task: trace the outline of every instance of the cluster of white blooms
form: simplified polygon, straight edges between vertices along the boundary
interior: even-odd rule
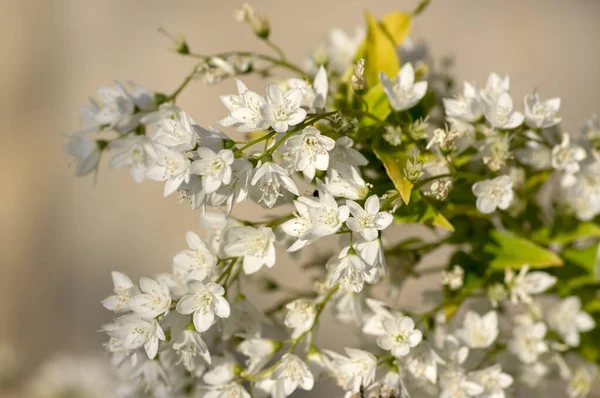
[[[591,342],[600,301],[589,289],[597,284],[599,227],[592,221],[600,212],[600,128],[596,118],[586,122],[580,142],[560,130],[559,98],[542,100],[535,91],[524,98],[523,113],[515,109],[508,76],[491,73],[484,88],[465,81],[461,94],[450,99],[451,78],[436,69],[423,50],[406,40],[411,18],[421,12],[427,0],[412,14],[391,13],[379,22],[367,13],[367,31],[360,29],[352,36],[335,29],[328,43],[317,50],[304,70],[293,64],[270,38],[269,19],[245,3],[235,14],[237,20],[248,23],[257,37],[277,53],[277,57],[253,52],[230,52],[207,57],[192,53],[184,39],[175,41],[177,53],[203,60],[171,95],[149,92],[137,86],[98,90],[99,101],[80,111],[84,125],[64,147],[76,159],[77,176],[97,171],[102,154],[113,152],[109,167],[127,167],[137,183],[147,179],[164,182],[164,197],[179,192],[201,215],[202,233],[186,232],[187,248],[173,256],[171,271],[134,282],[122,272],[113,272],[114,293],[102,302],[117,317],[102,329],[110,336],[106,346],[120,372],[130,377],[130,390],[121,396],[237,398],[256,397],[286,398],[299,390],[310,391],[319,380],[330,377],[351,397],[379,397],[503,398],[516,389],[538,387],[556,369],[565,381],[569,398],[582,398],[590,389],[600,355]],[[200,127],[176,102],[179,94],[196,76],[210,84],[236,77],[237,94],[220,96],[227,115],[218,122],[224,130]],[[407,281],[433,271],[440,272],[442,301],[427,312],[420,312],[416,303],[392,302]],[[318,254],[311,265],[316,274],[311,290],[265,278],[266,268],[279,267],[297,252],[309,253],[313,247]],[[337,352],[319,346],[315,333],[327,306],[337,321],[365,336],[366,343]],[[276,290],[287,293],[283,301],[263,310],[252,304],[243,287],[248,280],[269,294]],[[421,224],[450,231],[431,242],[421,237],[400,238],[391,224]],[[264,95],[248,88],[238,77],[255,72],[269,78],[278,67],[296,75],[268,82]],[[422,258],[443,245],[452,252],[442,268],[417,269]],[[237,218],[237,204],[248,201],[267,209],[267,220]],[[552,190],[551,203],[545,204],[537,197],[542,188]],[[379,285],[388,287],[389,298],[378,301]],[[564,265],[558,271],[533,269]]]

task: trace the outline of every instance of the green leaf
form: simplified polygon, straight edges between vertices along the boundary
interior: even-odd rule
[[[394,11],[396,12],[391,12],[384,16],[381,22],[381,24],[385,32],[391,39],[395,45],[400,45],[409,34],[411,29],[412,18],[411,15],[398,11]]]
[[[510,268],[517,269],[527,264],[532,268],[544,268],[564,265],[563,260],[553,252],[528,240],[508,233],[504,233],[497,231],[492,231],[491,236],[495,242],[486,244],[483,248],[484,252],[493,256],[490,266],[497,269]]]
[[[404,171],[403,173],[404,167],[399,164],[403,161],[406,165],[406,157],[399,153],[389,152],[386,151],[381,148],[381,139],[377,139],[373,141],[373,150],[378,159],[383,163],[387,174],[400,194],[401,197],[405,204],[409,204],[413,185],[406,177]]]
[[[591,276],[599,277],[596,263],[597,261],[598,250],[600,249],[600,246],[596,245],[592,245],[585,248],[580,249],[570,248],[565,249],[562,253],[562,255],[567,262],[572,263],[586,270],[589,274]]]
[[[415,199],[410,206],[404,206],[399,209],[394,216],[394,222],[397,224],[422,224],[436,226],[452,231],[454,231],[454,227],[434,206],[424,199],[418,191],[415,191],[412,196]]]
[[[576,240],[588,238],[600,238],[600,226],[592,222],[585,222],[583,223],[577,223],[574,229],[569,229],[561,228],[554,231],[549,227],[545,227],[533,232],[532,237],[533,240],[539,243],[548,244],[553,242],[563,244],[569,244]]]
[[[366,13],[367,32],[365,54],[366,54],[365,75],[369,87],[374,87],[379,81],[379,72],[385,73],[389,76],[394,76],[398,73],[400,63],[396,52],[396,48],[395,44],[374,17],[368,12]]]
[[[391,108],[389,102],[381,84],[379,83],[370,89],[363,97],[367,104],[369,112],[377,117],[382,120],[385,120],[391,112]],[[377,124],[377,121],[369,117],[364,117],[361,122],[363,125],[368,126],[372,125]]]

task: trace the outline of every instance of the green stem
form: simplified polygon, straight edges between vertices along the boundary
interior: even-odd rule
[[[184,80],[172,94],[167,97],[167,101],[175,101],[177,96],[180,94],[191,81],[196,73],[198,68],[201,65],[197,64],[199,65],[195,65],[192,71]]]
[[[302,69],[295,65],[284,60],[280,60],[271,56],[264,54],[247,51],[231,51],[208,56],[192,53],[184,55],[194,58],[202,59],[206,61],[213,57],[226,58],[231,56],[252,57],[257,58],[289,70],[303,77],[310,78]]]

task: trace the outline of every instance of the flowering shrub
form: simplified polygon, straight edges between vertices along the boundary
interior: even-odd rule
[[[77,176],[96,173],[101,157],[111,156],[110,168],[127,167],[136,183],[147,179],[164,182],[164,196],[177,192],[202,214],[203,232],[185,232],[186,247],[174,256],[170,271],[134,282],[122,272],[113,272],[114,294],[102,302],[117,317],[103,329],[109,337],[106,348],[129,385],[124,396],[285,397],[330,377],[351,397],[502,397],[510,393],[545,388],[544,380],[563,378],[568,397],[583,397],[590,391],[600,362],[598,242],[600,238],[600,121],[590,118],[577,138],[560,130],[560,98],[542,99],[535,90],[520,104],[511,98],[509,77],[491,73],[485,85],[467,82],[455,96],[447,62],[439,66],[428,57],[424,47],[407,39],[414,19],[429,3],[424,0],[413,13],[393,12],[378,20],[367,12],[365,27],[350,35],[336,29],[303,67],[293,64],[271,40],[268,19],[246,4],[235,13],[276,55],[239,51],[206,56],[195,53],[183,38],[173,39],[174,49],[182,56],[199,60],[188,77],[170,94],[149,91],[136,85],[101,88],[88,107],[80,109],[83,126],[64,147],[75,158]],[[243,294],[245,282],[258,283],[268,292],[284,289],[285,282],[264,278],[264,268],[290,266],[286,252],[304,251],[320,239],[338,243],[332,257],[312,263],[320,275],[311,288],[293,290],[285,301],[259,311]],[[224,132],[215,127],[200,127],[177,103],[178,95],[197,77],[207,84],[223,82],[236,93],[222,96]],[[407,278],[440,271],[438,290],[443,300],[425,312],[415,313],[394,298]],[[331,308],[339,324],[350,325],[365,338],[365,345],[334,353],[313,339],[325,309]],[[268,209],[283,208],[286,215],[259,220],[236,219],[231,211],[244,200]],[[444,246],[447,254],[441,268],[416,269],[423,257]],[[435,233],[399,239],[391,231],[422,223]],[[242,82],[247,74],[263,75],[269,82],[263,96]],[[384,301],[376,299],[375,285],[383,285],[389,293]],[[293,74],[291,79],[278,78],[278,72]]]

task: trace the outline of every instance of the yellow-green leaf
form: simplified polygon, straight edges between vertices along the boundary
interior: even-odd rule
[[[366,11],[367,33],[365,53],[366,55],[365,74],[368,86],[373,88],[379,81],[379,72],[385,73],[389,76],[395,76],[399,69],[399,60],[396,52],[396,48],[395,44],[374,17]]]
[[[368,106],[369,113],[375,116],[381,120],[385,120],[391,112],[391,108],[389,102],[381,84],[379,83],[370,89],[363,97]],[[365,116],[362,120],[362,124],[366,126],[377,124],[377,121],[370,117]]]
[[[592,222],[585,222],[583,223],[578,223],[574,229],[559,229],[558,231],[554,232],[548,227],[541,228],[532,234],[532,239],[539,243],[546,244],[553,242],[564,244],[568,244],[579,239],[600,238],[600,226]]]
[[[385,31],[395,44],[398,45],[402,43],[405,38],[409,35],[412,21],[412,17],[408,14],[399,11],[395,11],[385,15],[381,22],[381,24]]]
[[[376,144],[381,140],[376,140],[373,149],[376,156],[383,164],[387,174],[393,183],[395,188],[399,192],[402,199],[405,204],[409,204],[413,185],[406,177],[403,171],[404,167],[399,163],[402,159],[397,153],[387,152],[379,148],[379,144]]]
[[[600,245],[592,245],[585,248],[578,249],[572,248],[568,248],[563,251],[562,255],[568,263],[572,263],[579,266],[589,272],[589,275],[593,276],[596,278],[600,279],[600,273],[598,269],[598,261],[597,261],[600,248]]]
[[[436,226],[446,229],[450,231],[454,231],[453,225],[445,218],[443,214],[430,203],[424,199],[418,191],[413,193],[414,199],[413,203],[409,206],[406,206],[398,210],[394,216],[394,222],[397,224],[420,224]]]
[[[499,269],[510,268],[517,269],[526,264],[533,268],[544,268],[558,266],[562,266],[564,263],[562,259],[553,252],[526,239],[507,233],[496,231],[490,232],[495,243],[489,243],[484,247],[484,251],[494,257],[490,263],[491,267]]]

